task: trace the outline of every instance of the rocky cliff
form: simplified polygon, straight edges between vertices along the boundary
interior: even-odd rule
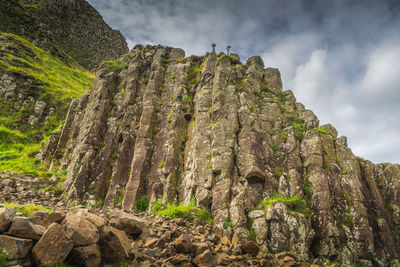
[[[67,63],[71,62],[71,57],[82,66],[94,72],[102,61],[118,57],[128,52],[128,48],[125,39],[119,31],[113,30],[106,24],[100,14],[88,3],[84,0],[0,0],[0,32],[14,33],[26,38],[38,46],[50,52]]]
[[[77,201],[92,206],[100,202],[105,208],[120,207],[127,211],[134,211],[139,198],[149,199],[150,206],[160,202],[189,204],[192,199],[201,208],[210,210],[214,218],[213,231],[230,239],[235,244],[251,239],[258,242],[262,250],[276,253],[280,251],[295,251],[303,261],[319,256],[347,265],[358,264],[384,266],[398,263],[400,222],[400,165],[376,164],[356,157],[347,145],[346,137],[340,137],[332,125],[320,125],[316,116],[297,101],[291,91],[283,91],[279,70],[266,67],[259,56],[251,57],[242,65],[238,56],[210,53],[201,57],[193,56],[185,58],[184,50],[159,46],[137,46],[120,60],[102,65],[98,71],[91,92],[72,102],[61,131],[53,133],[39,155],[53,169],[68,169],[63,188],[66,201]]]

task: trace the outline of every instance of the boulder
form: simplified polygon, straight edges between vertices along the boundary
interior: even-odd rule
[[[90,222],[81,216],[74,215],[70,213],[68,213],[63,222],[64,231],[66,235],[70,238],[75,246],[85,246],[99,242],[98,241],[100,236],[97,228]]]
[[[79,216],[83,216],[86,220],[90,221],[93,225],[95,225],[100,231],[105,224],[106,224],[105,220],[101,217],[90,212],[86,209],[80,209],[77,213],[76,215]]]
[[[16,212],[15,210],[4,206],[0,206],[0,233],[3,233],[7,231],[11,224],[16,214]]]
[[[80,266],[95,267],[100,266],[101,262],[101,255],[100,250],[98,246],[94,244],[93,244],[89,246],[79,247],[74,247],[71,252],[69,258],[69,262],[74,266]]]
[[[13,222],[9,230],[9,235],[24,238],[37,240],[41,238],[41,237],[44,233],[46,229],[43,226],[32,223],[29,219],[30,218],[22,217],[15,217]]]
[[[241,250],[243,254],[249,254],[254,257],[257,256],[258,253],[260,249],[259,248],[255,242],[251,241],[247,241],[241,244]]]
[[[190,235],[186,234],[184,234],[175,239],[174,244],[175,247],[177,252],[182,253],[189,253],[191,250],[193,245],[191,241]]]
[[[116,228],[125,232],[126,234],[131,235],[139,235],[142,233],[146,226],[145,220],[142,219],[132,214],[127,213],[122,211],[116,211],[112,214],[112,218],[110,221],[110,225]]]
[[[210,266],[214,266],[214,257],[210,250],[207,250],[202,253],[196,256],[193,260],[193,261],[196,265],[200,267],[205,266],[203,267]]]
[[[51,224],[42,237],[34,247],[32,251],[34,259],[39,266],[53,266],[58,263],[64,262],[71,250],[73,246],[72,242],[67,236],[64,231],[62,226],[58,224],[55,223]]]
[[[30,251],[32,247],[33,243],[33,241],[29,239],[25,239],[8,236],[2,235],[0,235],[0,251],[1,251],[8,256],[6,257],[11,260],[14,259],[21,259],[26,257]]]
[[[126,258],[129,256],[128,253],[131,247],[131,243],[125,232],[109,226],[105,226],[100,235],[100,240],[99,245],[102,257],[104,259],[108,261],[113,261]]]

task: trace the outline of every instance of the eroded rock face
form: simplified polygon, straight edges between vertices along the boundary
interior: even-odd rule
[[[323,257],[349,264],[359,263],[384,265],[399,257],[398,237],[395,233],[400,229],[400,169],[399,165],[383,164],[375,165],[368,161],[358,160],[347,146],[346,137],[339,137],[332,125],[319,126],[318,118],[297,101],[291,91],[283,91],[279,70],[265,67],[260,57],[251,57],[244,66],[235,58],[210,53],[203,57],[194,56],[184,59],[184,50],[159,46],[136,46],[122,61],[126,67],[111,73],[102,68],[98,72],[92,91],[71,104],[63,130],[40,152],[53,170],[57,165],[69,171],[63,187],[67,201],[102,202],[105,208],[120,207],[129,212],[136,209],[136,203],[144,195],[151,205],[156,201],[189,203],[192,198],[199,207],[211,210],[214,217],[213,231],[233,240],[235,246],[251,238],[263,245],[262,249],[275,252],[286,250],[294,250],[302,261],[314,257]]]
[[[82,66],[94,72],[102,61],[112,59],[120,56],[129,51],[124,37],[120,32],[112,29],[105,23],[102,17],[89,3],[84,0],[46,0],[36,4],[35,8],[29,7],[30,3],[27,0],[26,3],[15,0],[10,0],[1,4],[0,16],[4,18],[0,23],[0,31],[5,32],[12,33],[23,36],[42,48],[50,52],[66,62],[72,62],[71,57]]]

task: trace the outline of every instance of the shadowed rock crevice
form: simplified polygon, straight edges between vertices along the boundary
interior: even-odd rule
[[[120,207],[128,211],[135,211],[139,200],[149,200],[150,208],[157,199],[165,203],[193,203],[212,212],[214,218],[213,231],[229,238],[234,245],[247,240],[257,240],[262,250],[276,253],[288,250],[294,251],[305,261],[319,256],[350,265],[357,263],[383,265],[394,264],[399,255],[398,233],[400,228],[400,169],[397,165],[373,163],[356,158],[348,147],[346,137],[339,137],[332,125],[320,125],[317,117],[296,100],[291,91],[283,91],[279,70],[265,67],[260,57],[250,57],[244,66],[237,56],[209,53],[202,57],[193,56],[185,58],[184,50],[160,46],[137,46],[122,58],[121,68],[110,73],[104,65],[99,69],[91,92],[72,104],[61,133],[53,134],[41,153],[53,169],[67,169],[68,173],[64,185],[64,197],[69,201],[81,201],[93,207],[104,208]]]

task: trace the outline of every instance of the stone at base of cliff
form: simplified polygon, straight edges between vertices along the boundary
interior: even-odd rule
[[[12,221],[16,214],[15,210],[7,207],[2,206],[1,208],[0,206],[0,233],[7,231],[10,226]]]
[[[41,238],[41,237],[44,233],[46,229],[42,226],[34,224],[28,219],[30,218],[22,217],[15,217],[15,218],[9,230],[9,235],[24,238],[37,240]]]
[[[95,267],[100,266],[101,262],[101,254],[98,246],[93,244],[93,245],[82,247],[77,247],[73,248],[69,257],[70,261],[73,266],[86,266]]]
[[[115,261],[121,259],[127,258],[129,256],[129,252],[131,245],[130,241],[125,232],[124,232],[113,227],[106,226],[101,233],[99,245],[101,252],[102,258],[108,261]]]
[[[33,244],[32,240],[13,237],[2,235],[0,235],[0,251],[7,255],[7,258],[11,260],[16,259],[20,259],[25,258],[28,254]]]
[[[66,235],[61,225],[54,223],[52,223],[42,237],[34,247],[32,253],[33,251],[33,256],[37,264],[41,266],[53,266],[60,262],[64,262],[71,250],[73,246],[72,242]]]

